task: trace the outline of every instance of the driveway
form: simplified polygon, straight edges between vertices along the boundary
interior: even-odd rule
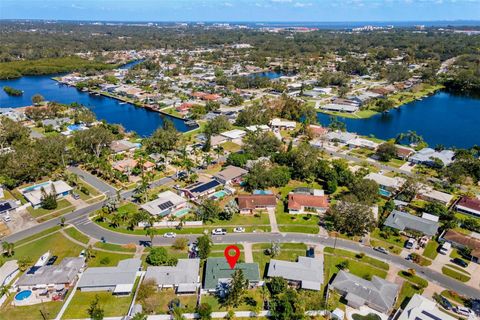
[[[115,195],[117,190],[115,188],[99,178],[84,170],[78,167],[74,166],[71,166],[67,168],[71,172],[75,174],[80,178],[98,190],[106,195],[110,195],[111,196]]]

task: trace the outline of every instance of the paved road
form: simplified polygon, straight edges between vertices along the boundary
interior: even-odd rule
[[[117,190],[113,187],[99,178],[86,171],[81,169],[81,168],[75,166],[71,166],[66,169],[75,174],[101,192],[107,195],[108,195],[112,196],[116,194]]]
[[[394,264],[403,269],[414,268],[418,275],[445,288],[473,297],[480,298],[480,290],[473,288],[435,271],[415,264],[398,256],[380,253],[370,248],[351,241],[341,239],[337,239],[311,234],[287,233],[246,233],[244,234],[230,234],[223,236],[212,236],[213,243],[227,244],[244,242],[255,243],[267,243],[273,241],[298,243],[321,244],[321,245],[340,248],[358,252],[363,252],[386,262],[390,264]],[[149,238],[142,235],[123,234],[110,231],[100,227],[96,224],[87,219],[77,220],[75,225],[78,229],[94,238],[99,239],[104,238],[106,242],[118,244],[127,244],[132,243],[144,245],[149,243]],[[154,239],[154,245],[169,245],[173,243],[174,239],[170,239],[164,238],[160,235]],[[187,238],[191,241],[196,239],[199,235],[186,235],[178,235]]]

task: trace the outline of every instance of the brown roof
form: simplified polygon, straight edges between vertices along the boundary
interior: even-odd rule
[[[314,134],[318,135],[322,135],[328,132],[328,129],[325,128],[321,126],[317,125],[309,125],[308,127],[312,132]]]
[[[297,194],[292,193],[288,195],[288,209],[299,210],[302,206],[306,207],[317,208],[328,208],[328,196],[317,196],[313,195]]]
[[[452,230],[448,230],[444,235],[443,237],[444,239],[449,241],[460,245],[471,249],[472,250],[471,255],[475,257],[480,257],[480,240],[463,234]]]
[[[462,206],[476,211],[480,211],[480,199],[474,198],[464,197],[463,196],[457,204],[457,206]]]
[[[397,156],[402,157],[407,157],[411,155],[414,151],[413,149],[396,146],[396,152]]]
[[[263,195],[264,194],[260,195],[239,195],[238,198],[238,203],[240,210],[250,209],[251,210],[255,209],[258,207],[269,207],[276,206],[276,199],[275,195],[271,194]]]

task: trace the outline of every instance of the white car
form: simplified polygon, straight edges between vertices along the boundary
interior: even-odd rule
[[[8,215],[7,215],[3,217],[4,221],[6,222],[10,222],[12,220],[10,216]]]
[[[245,232],[245,228],[243,227],[237,227],[233,229],[233,232],[236,233],[243,233]]]
[[[472,310],[468,308],[464,307],[462,307],[458,306],[453,309],[456,313],[461,314],[459,315],[469,316],[474,314]]]
[[[376,251],[384,254],[388,254],[388,252],[385,248],[381,247],[375,247],[372,249]]]
[[[226,235],[227,233],[226,229],[220,228],[216,228],[211,231],[212,235]]]
[[[163,237],[166,238],[174,238],[176,237],[176,233],[172,232],[168,232],[164,234]]]

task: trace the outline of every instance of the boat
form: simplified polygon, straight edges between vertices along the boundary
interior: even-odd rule
[[[41,267],[45,265],[50,257],[50,251],[48,251],[40,257],[34,265],[34,267]]]
[[[118,104],[122,105],[127,104],[127,102],[121,102]]]
[[[190,127],[198,126],[197,122],[193,120],[188,120],[190,121],[186,121],[185,124]]]

